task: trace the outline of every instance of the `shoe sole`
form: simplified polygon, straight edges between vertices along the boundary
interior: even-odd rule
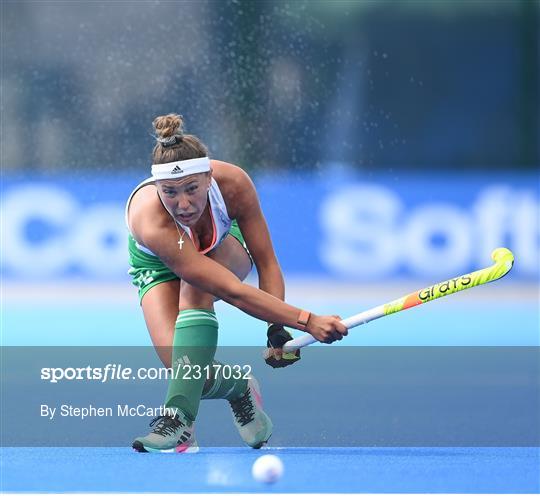
[[[132,447],[135,451],[140,452],[147,452],[147,451],[144,446],[140,441],[134,441],[132,445]]]
[[[251,447],[254,449],[260,449],[265,445],[267,444],[272,435],[271,433],[270,436],[264,441],[254,446]]]
[[[145,453],[196,453],[200,450],[198,446],[193,446],[185,447],[179,446],[175,448],[168,449],[164,449],[152,448],[144,445],[139,441],[133,441],[132,447],[135,451]]]

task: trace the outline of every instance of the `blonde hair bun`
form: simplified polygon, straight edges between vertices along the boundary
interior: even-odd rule
[[[181,115],[175,114],[167,114],[169,115],[160,116],[156,117],[153,122],[153,126],[155,131],[155,135],[158,141],[176,136],[182,137],[183,133],[183,119]]]
[[[152,164],[155,165],[178,161],[200,158],[208,156],[208,149],[198,137],[190,134],[184,134],[183,126],[184,122],[183,117],[178,114],[170,114],[156,117],[153,122],[153,126],[155,131],[154,135],[157,142],[153,148],[152,157]]]

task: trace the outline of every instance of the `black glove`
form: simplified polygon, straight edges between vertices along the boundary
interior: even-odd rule
[[[300,360],[300,350],[296,350],[295,352],[283,353],[280,360],[277,360],[272,353],[272,349],[278,348],[282,348],[285,343],[290,340],[293,339],[291,334],[285,330],[283,326],[279,324],[271,324],[268,326],[267,337],[268,337],[267,344],[268,349],[265,358],[265,362],[273,368],[281,368],[286,367]]]

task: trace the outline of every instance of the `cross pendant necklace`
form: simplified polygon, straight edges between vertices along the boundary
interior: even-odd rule
[[[184,229],[182,233],[180,233],[180,231],[175,221],[175,224],[177,231],[179,235],[178,246],[179,244],[179,249],[182,250],[183,245],[185,241],[183,239],[186,232]]]

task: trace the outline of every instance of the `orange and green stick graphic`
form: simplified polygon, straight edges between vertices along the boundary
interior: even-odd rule
[[[409,294],[385,304],[360,313],[343,320],[342,322],[348,329],[365,324],[371,321],[446,296],[500,279],[510,271],[514,262],[514,256],[508,248],[497,248],[492,252],[491,256],[495,264],[489,267],[435,284]],[[315,338],[308,333],[300,338],[293,339],[284,345],[283,351],[287,353],[316,342]]]

